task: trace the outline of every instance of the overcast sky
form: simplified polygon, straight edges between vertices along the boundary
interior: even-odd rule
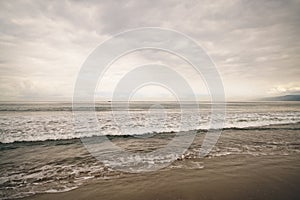
[[[163,1],[159,0],[115,1],[63,1],[1,0],[0,8],[0,100],[5,101],[42,100],[71,100],[77,75],[83,63],[91,52],[105,40],[116,34],[129,29],[144,27],[159,27],[171,29],[181,32],[191,37],[202,46],[215,63],[223,81],[226,98],[230,100],[238,100],[251,99],[267,96],[275,96],[300,93],[300,1],[263,1],[259,0],[247,1],[228,0],[214,1]],[[134,53],[117,61],[107,72],[96,92],[100,99],[110,95],[114,87],[123,75],[134,66],[151,62],[163,63],[167,61],[178,69],[185,69],[184,63],[170,55],[149,51]],[[182,70],[183,75],[188,78],[197,94],[202,95],[206,91],[205,86],[192,70]],[[161,95],[168,95],[164,91],[153,87],[143,88],[137,96],[150,98]]]

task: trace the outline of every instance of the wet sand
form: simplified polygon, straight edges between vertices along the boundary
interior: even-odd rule
[[[203,161],[204,168],[200,169],[172,169],[140,174],[131,174],[108,180],[96,180],[71,191],[59,193],[38,194],[24,199],[39,199],[43,200],[50,199],[62,199],[66,200],[81,199],[122,200],[126,199],[139,200],[141,199],[146,200],[184,199],[182,200],[197,199],[300,199],[300,153],[284,156],[280,155],[270,156],[232,155],[220,157],[204,158]],[[184,160],[180,162],[188,162],[188,160]]]

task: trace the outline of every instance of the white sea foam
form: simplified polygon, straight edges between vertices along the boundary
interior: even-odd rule
[[[206,130],[210,128],[210,116],[208,112],[190,113],[188,117],[192,120],[182,123],[180,120],[180,110],[173,110],[167,114],[165,119],[155,121],[155,118],[148,119],[147,111],[137,110],[139,111],[131,111],[130,118],[127,118],[121,115],[114,119],[110,112],[97,112],[98,122],[98,131],[90,132],[86,130],[87,124],[78,125],[76,131],[74,128],[74,120],[71,112],[60,111],[52,112],[0,112],[0,142],[5,143],[9,143],[17,141],[34,141],[57,140],[61,140],[85,137],[107,135],[139,135],[155,133],[184,131],[201,129]],[[228,112],[226,116],[224,128],[238,128],[257,127],[277,124],[300,123],[300,111],[267,111],[265,112]],[[193,123],[198,120],[198,124]]]

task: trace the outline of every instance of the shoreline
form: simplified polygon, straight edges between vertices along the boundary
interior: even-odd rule
[[[79,139],[75,140],[63,140],[1,144],[2,156],[1,163],[2,167],[1,172],[3,178],[1,195],[0,199],[72,199],[110,199],[114,200],[125,199],[182,199],[186,200],[201,199],[300,199],[298,188],[300,184],[300,133],[300,122],[287,124],[275,124],[264,127],[258,127],[243,129],[225,129],[214,147],[208,156],[202,159],[197,155],[202,145],[205,134],[199,131],[187,151],[169,167],[149,173],[131,174],[120,172],[110,167],[106,168],[103,162],[96,159],[84,146]],[[158,134],[148,138],[124,137],[113,137],[109,138],[115,145],[128,151],[137,152],[148,152],[166,145],[174,135],[169,134]],[[51,127],[59,125],[56,118],[54,119],[46,113],[46,117]],[[158,156],[153,158],[148,162],[158,162],[162,159]],[[44,120],[36,120],[36,125],[44,122]],[[285,117],[297,116],[293,114]],[[242,120],[245,118],[236,118]]]
[[[21,198],[26,200],[33,199],[33,200],[60,199],[68,200],[75,199],[109,199],[113,200],[126,199],[150,199],[233,199],[300,199],[300,193],[298,187],[300,184],[300,153],[284,156],[249,156],[233,155],[211,158],[203,158],[204,169],[181,169],[161,170],[154,172],[138,174],[130,174],[122,177],[105,180],[93,180],[88,183],[70,191],[58,193],[49,193],[37,194],[29,197]]]

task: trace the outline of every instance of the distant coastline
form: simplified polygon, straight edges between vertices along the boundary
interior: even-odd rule
[[[287,95],[283,96],[269,97],[268,97],[260,99],[262,101],[300,101],[300,95]]]

